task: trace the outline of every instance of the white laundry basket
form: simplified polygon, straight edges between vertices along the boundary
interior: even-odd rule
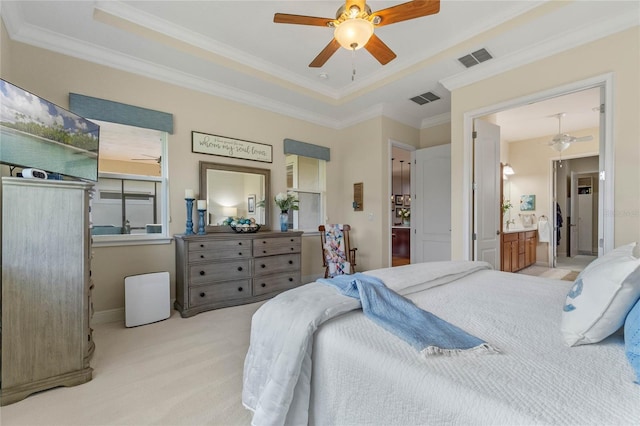
[[[125,323],[126,327],[132,327],[151,323],[169,318],[170,314],[170,284],[168,271],[137,275],[125,277]]]

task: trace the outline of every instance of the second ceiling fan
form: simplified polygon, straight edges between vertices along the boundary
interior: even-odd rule
[[[335,19],[278,13],[274,14],[274,23],[281,23],[327,27],[334,28],[334,37],[331,41],[309,65],[309,67],[322,67],[326,62],[341,46],[349,50],[357,50],[363,47],[368,51],[383,65],[396,58],[396,54],[374,34],[374,28],[438,13],[440,8],[440,0],[411,1],[373,12],[364,0],[348,0],[337,10]]]
[[[569,148],[570,144],[574,142],[584,142],[593,140],[593,136],[576,137],[571,135],[567,133],[562,133],[562,119],[567,113],[559,113],[554,115],[558,120],[558,134],[555,135],[549,143],[549,144],[555,151],[561,152]]]

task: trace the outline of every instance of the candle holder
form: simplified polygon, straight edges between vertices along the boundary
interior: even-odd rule
[[[205,223],[204,218],[206,210],[207,209],[198,209],[198,217],[199,215],[198,222],[198,235],[202,235],[206,234],[205,229]]]
[[[187,215],[186,226],[185,235],[192,235],[194,234],[192,216],[194,199],[192,198],[185,198],[186,204]]]

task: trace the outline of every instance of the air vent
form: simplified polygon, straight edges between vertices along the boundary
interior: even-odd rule
[[[457,59],[467,68],[469,68],[480,63],[488,60],[493,58],[486,49],[483,48]]]
[[[440,99],[441,98],[432,92],[428,92],[409,99],[420,105],[423,105]]]

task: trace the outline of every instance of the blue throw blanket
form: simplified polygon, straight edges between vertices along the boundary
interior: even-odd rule
[[[386,287],[384,283],[377,278],[360,273],[350,275],[342,275],[329,279],[321,279],[317,281],[334,286],[344,295],[360,300],[365,316],[386,330],[404,340],[420,352],[426,355],[455,355],[467,352],[500,352],[487,343],[471,335],[431,313],[418,308],[414,303]]]

